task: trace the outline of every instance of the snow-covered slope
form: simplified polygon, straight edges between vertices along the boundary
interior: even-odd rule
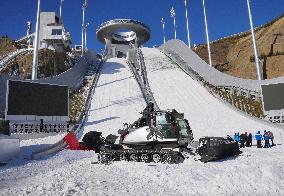
[[[144,48],[143,51],[147,68],[149,82],[155,98],[161,109],[169,109],[174,108],[181,112],[185,113],[185,117],[189,120],[191,126],[195,137],[208,136],[221,136],[232,135],[236,132],[250,132],[253,134],[258,130],[262,131],[267,130],[273,131],[278,141],[283,141],[284,129],[278,128],[265,122],[262,123],[247,116],[241,112],[237,112],[230,107],[221,102],[196,81],[192,79],[166,58],[158,49]]]
[[[10,164],[0,168],[0,195],[143,195],[284,195],[284,149],[282,145],[278,145],[270,149],[258,149],[254,146],[250,148],[245,148],[240,156],[205,164],[192,158],[186,159],[184,163],[176,165],[162,164],[152,164],[125,162],[119,162],[108,165],[90,164],[98,159],[94,152],[72,151],[66,150],[46,159],[35,161],[29,161],[16,165]],[[235,131],[254,131],[258,129],[274,130],[277,144],[283,144],[282,130],[264,125],[243,116],[221,103],[188,76],[179,70],[172,64],[157,49],[143,49],[147,67],[149,81],[156,100],[161,108],[176,108],[179,112],[184,112],[192,127],[195,137],[206,135],[222,135],[231,134]],[[144,108],[145,104],[136,82],[132,76],[123,59],[110,59],[105,65],[93,98],[88,120],[84,129],[84,133],[93,130],[101,130],[105,136],[110,133],[116,134],[117,129],[122,127],[122,122],[131,122],[139,116],[139,112]]]
[[[257,149],[255,147],[244,150],[246,151],[236,159],[234,158],[206,164],[190,159],[183,163],[178,165],[134,163],[120,162],[109,165],[103,165],[91,164],[91,162],[96,160],[94,152],[70,151],[64,151],[49,159],[29,163],[25,165],[0,171],[0,195],[109,195],[167,195],[241,195],[271,195],[281,196],[284,194],[283,173],[283,153],[279,148],[269,149]]]
[[[116,134],[117,136],[117,131],[119,128],[123,128],[123,123],[132,123],[136,120],[141,116],[140,112],[145,108],[146,104],[136,81],[126,63],[125,59],[113,58],[115,59],[110,59],[104,64],[92,101],[90,109],[88,113],[88,119],[85,125],[83,135],[88,132],[96,130],[102,132],[105,137],[109,134]]]

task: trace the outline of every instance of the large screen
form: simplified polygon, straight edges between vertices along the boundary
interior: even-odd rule
[[[276,110],[280,110],[284,109],[284,83],[279,83],[277,84],[262,85],[261,87],[262,89],[262,92],[264,108],[265,111]]]
[[[9,80],[8,84],[7,109],[7,115],[25,115],[48,116],[68,116],[68,86],[62,86],[46,84],[36,83],[31,82],[15,81]]]

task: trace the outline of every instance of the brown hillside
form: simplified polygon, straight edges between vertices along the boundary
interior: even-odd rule
[[[254,56],[252,42],[252,38],[250,32],[246,32],[219,40],[211,43],[212,59],[212,63],[214,67],[220,71],[236,77],[251,79],[257,79],[256,68],[254,60]],[[264,79],[269,79],[284,76],[284,15],[283,15],[271,22],[262,26],[262,27],[257,28],[256,32],[257,46],[258,44],[259,59],[261,60],[262,72]],[[208,62],[208,54],[206,45],[199,45],[193,49],[202,59]]]
[[[14,43],[11,39],[5,37],[1,37],[0,40],[0,57],[7,55],[12,52],[16,51],[17,48],[16,47]]]
[[[41,49],[39,52],[39,71],[40,75],[39,76],[40,78],[45,77],[47,77],[59,74],[65,71],[71,67],[72,66],[72,62],[70,57],[65,53],[61,53],[46,49]],[[32,78],[31,77],[33,58],[33,53],[31,53],[21,56],[15,58],[13,62],[6,67],[6,68],[2,70],[2,73],[11,74],[16,74],[23,78],[28,79]]]

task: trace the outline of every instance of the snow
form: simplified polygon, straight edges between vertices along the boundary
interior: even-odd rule
[[[246,148],[243,154],[236,158],[232,158],[216,162],[204,163],[190,159],[179,165],[134,163],[119,162],[108,165],[91,164],[91,162],[96,161],[96,156],[94,152],[72,151],[63,151],[47,160],[33,161],[17,168],[18,173],[13,175],[15,168],[10,168],[1,172],[0,183],[1,195],[198,195],[284,195],[283,162],[283,153],[282,149],[276,147],[272,149],[258,149],[254,147],[252,148]],[[272,156],[263,156],[268,153]]]
[[[210,136],[219,136],[234,135],[235,132],[250,132],[253,134],[257,131],[269,130],[273,132],[277,141],[283,141],[284,129],[277,128],[266,123],[260,123],[260,122],[241,114],[241,112],[237,112],[221,102],[196,81],[192,79],[174,65],[170,63],[168,59],[157,49],[144,48],[143,50],[145,57],[145,62],[147,67],[149,83],[156,101],[160,108],[165,109],[170,109],[174,108],[180,112],[185,113],[185,118],[188,119],[193,131],[195,137]]]
[[[1,135],[0,133],[0,147],[1,151],[0,152],[0,163],[6,163],[10,161],[15,158],[18,158],[20,154],[20,144],[19,139],[4,135]]]
[[[204,135],[214,135],[225,136],[236,131],[250,131],[254,133],[257,129],[274,131],[276,146],[269,149],[258,149],[254,147],[242,149],[243,153],[239,156],[205,164],[191,157],[181,164],[151,164],[128,162],[117,162],[109,165],[91,164],[97,161],[97,156],[94,152],[65,150],[53,156],[40,160],[23,160],[0,167],[0,195],[145,195],[284,195],[284,167],[283,130],[279,128],[256,121],[241,114],[220,102],[189,77],[180,71],[173,65],[157,49],[143,49],[147,67],[150,86],[157,102],[162,109],[175,108],[180,112],[184,112],[191,125],[195,137],[200,137]],[[135,80],[123,59],[110,59],[105,64],[94,95],[83,133],[94,130],[102,131],[104,136],[110,134],[117,134],[117,130],[123,127],[123,122],[132,122],[140,116],[139,112],[146,106]],[[59,140],[62,136],[20,142],[21,146],[34,149],[30,146],[48,145]]]
[[[88,119],[85,125],[84,130],[84,134],[90,131],[99,131],[103,133],[103,136],[107,136],[109,134],[113,134],[117,135],[118,129],[123,129],[123,123],[132,123],[136,120],[141,116],[140,112],[144,109],[146,105],[138,85],[135,79],[127,65],[125,59],[109,59],[104,65],[101,75],[96,88],[95,93],[92,100],[92,104],[88,114]]]

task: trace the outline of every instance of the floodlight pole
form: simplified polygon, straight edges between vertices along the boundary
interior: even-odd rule
[[[165,33],[165,23],[164,18],[162,18],[161,23],[162,23],[163,35],[163,42],[165,43],[166,42]]]
[[[85,51],[85,43],[84,38],[85,24],[85,11],[86,7],[85,2],[82,7],[82,57]]]
[[[184,0],[185,8],[186,17],[187,29],[187,33],[188,43],[189,49],[191,46],[190,38],[189,29],[189,22],[188,18],[187,5],[187,0]]]
[[[171,11],[170,9],[171,16],[173,19],[174,24],[174,28],[175,40],[177,38],[176,27],[176,14],[174,8],[172,7]]]
[[[207,18],[206,13],[205,0],[203,0],[203,9],[204,13],[205,27],[206,33],[207,43],[208,53],[209,61],[209,65],[212,66],[211,52],[210,45],[209,36],[208,29]]]
[[[36,25],[35,39],[34,52],[33,58],[32,75],[32,80],[36,80],[37,78],[38,61],[38,54],[39,36],[40,14],[41,0],[38,0],[37,18]]]
[[[258,80],[262,80],[261,70],[260,68],[258,56],[257,44],[256,42],[254,28],[252,16],[251,11],[250,4],[250,0],[247,0],[247,4],[249,17],[250,22],[251,32],[252,36],[253,44],[255,59],[256,66],[257,72]]]
[[[84,42],[85,40],[85,46],[87,50],[87,28],[89,25],[89,24],[88,22],[85,26],[85,38]]]
[[[175,19],[177,18],[173,17],[174,23],[174,28],[175,36],[175,40],[177,38],[176,27],[176,20]]]
[[[60,19],[62,22],[62,7],[64,0],[60,0]]]

